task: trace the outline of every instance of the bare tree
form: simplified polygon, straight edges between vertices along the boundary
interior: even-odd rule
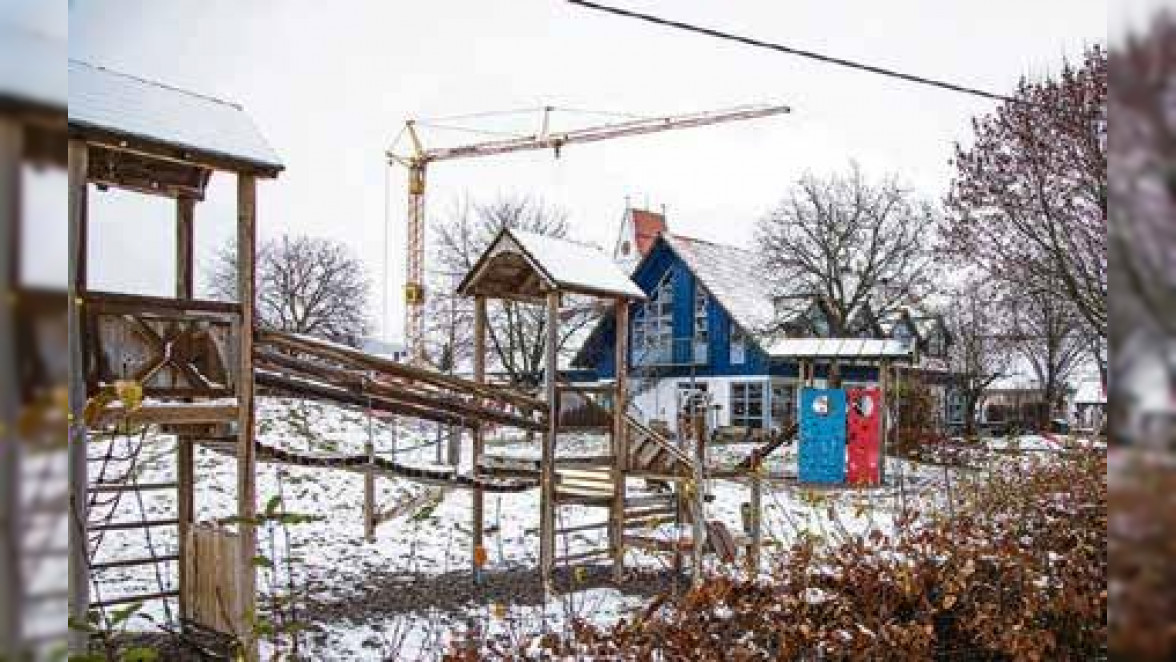
[[[923,299],[933,290],[935,262],[931,251],[939,218],[930,204],[915,197],[892,177],[870,183],[855,163],[846,174],[821,178],[806,174],[774,211],[760,221],[757,227],[757,241],[765,257],[765,274],[772,279],[776,296],[783,298],[814,294],[823,298],[831,310],[830,331],[835,336],[851,335],[860,329],[852,328],[868,307],[879,317]]]
[[[1067,299],[1095,336],[1107,338],[1107,53],[1100,46],[1092,46],[1079,66],[1067,62],[1058,78],[1020,81],[1015,101],[1002,104],[991,114],[974,120],[975,141],[970,147],[957,146],[955,162],[957,172],[947,203],[954,212],[946,234],[950,244],[965,260],[983,265],[992,279],[1016,273],[1015,288],[1052,292]]]
[[[530,197],[500,198],[490,204],[479,204],[464,200],[458,202],[451,213],[437,225],[437,252],[443,276],[463,275],[470,270],[485,249],[502,228],[507,227],[566,239],[569,228],[566,212]],[[487,334],[494,364],[516,385],[535,386],[540,378],[546,349],[546,313],[543,306],[510,301],[495,301],[488,304]],[[571,342],[598,317],[599,311],[586,300],[568,299],[561,314],[557,351],[561,356],[569,355]],[[466,356],[469,349],[458,349],[457,345],[469,346],[469,333],[453,334],[455,352]],[[455,305],[441,302],[437,305]]]
[[[285,235],[277,239],[264,242],[257,252],[257,313],[261,326],[320,337],[328,340],[355,345],[369,330],[368,304],[370,296],[370,284],[362,264],[344,244],[330,239]],[[218,251],[207,276],[207,288],[215,299],[236,300],[236,248],[230,244]]]
[[[1069,381],[1090,351],[1091,331],[1069,300],[1054,293],[1031,289],[1026,292],[1015,292],[1007,299],[1014,350],[1031,366],[1040,386],[1041,398],[1048,408],[1048,414],[1052,416],[1063,401]],[[1049,421],[1038,421],[1042,426]]]
[[[949,350],[948,359],[955,386],[964,400],[965,436],[975,435],[976,410],[992,383],[1008,372],[1013,354],[1006,331],[1005,317],[994,288],[988,283],[973,279],[956,289],[945,319],[954,340]]]

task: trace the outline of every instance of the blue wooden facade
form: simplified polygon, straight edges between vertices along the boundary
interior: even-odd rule
[[[795,379],[799,374],[797,362],[771,358],[757,342],[749,329],[741,329],[719,300],[708,294],[707,315],[707,338],[704,360],[694,360],[695,319],[695,298],[701,285],[685,261],[680,258],[666,241],[659,239],[631,277],[647,294],[651,294],[668,277],[673,292],[672,315],[672,359],[656,365],[658,375],[665,378],[768,376]],[[615,375],[615,358],[612,351],[616,331],[614,318],[609,314],[584,345],[575,363],[577,367],[594,370],[599,379],[612,379]],[[877,377],[877,368],[870,366],[842,366],[842,376],[849,382],[874,382]],[[642,364],[639,348],[633,346],[630,328],[630,366],[634,373],[650,367]],[[744,339],[743,361],[733,361],[731,342],[733,333],[741,334]],[[637,322],[642,304],[634,304],[630,312],[632,323]],[[825,378],[828,366],[819,365],[816,369],[816,378]]]

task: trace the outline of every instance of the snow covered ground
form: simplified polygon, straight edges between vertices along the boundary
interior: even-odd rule
[[[259,568],[260,604],[267,610],[276,587],[281,595],[292,587],[298,598],[298,620],[310,626],[301,636],[302,652],[321,660],[437,659],[453,633],[473,628],[509,640],[522,640],[541,630],[565,628],[578,617],[608,625],[645,603],[652,594],[684,587],[689,580],[669,571],[669,559],[629,551],[625,563],[635,571],[635,579],[617,587],[609,581],[608,566],[563,570],[572,589],[544,604],[537,576],[539,491],[487,496],[486,575],[482,586],[471,581],[471,492],[424,486],[400,479],[378,479],[376,500],[382,510],[401,507],[400,515],[380,525],[374,543],[364,541],[362,519],[363,477],[355,472],[260,463],[257,490],[260,507],[279,496],[286,511],[322,518],[308,523],[269,527],[260,532],[260,553],[275,561],[275,569]],[[889,531],[902,501],[917,500],[924,511],[944,508],[945,481],[967,479],[951,470],[890,460],[891,486],[870,490],[811,490],[781,483],[766,484],[763,497],[765,550],[761,572],[771,571],[773,550],[805,535],[832,542],[878,530]],[[261,440],[278,447],[323,452],[360,452],[370,435],[377,453],[410,464],[438,463],[436,426],[371,420],[362,413],[309,402],[262,398],[257,417]],[[142,483],[173,479],[175,444],[170,436],[147,436],[94,441],[90,457],[115,456],[106,469],[108,478],[133,468]],[[195,455],[197,520],[206,521],[235,515],[235,459],[223,453],[199,447]],[[95,560],[175,553],[175,529],[152,528],[149,541],[141,531],[109,531],[104,535]],[[153,592],[176,585],[174,562],[157,573],[152,566],[101,570],[97,597]],[[174,491],[144,492],[141,502],[131,495],[96,511],[94,520],[113,507],[113,522],[175,517]],[[733,533],[742,531],[741,505],[750,498],[747,485],[730,481],[709,481],[706,517],[723,521]],[[559,555],[606,547],[606,532],[601,529],[563,536],[557,542]],[[176,603],[149,602],[127,625],[134,630],[175,618]],[[538,447],[516,436],[489,440],[488,453],[537,458]],[[558,527],[605,520],[603,509],[561,506]],[[604,440],[579,437],[560,440],[560,454],[599,453]],[[734,463],[752,449],[752,445],[716,448],[714,457],[718,464]],[[787,451],[770,466],[771,473],[795,471],[795,452]],[[708,556],[709,571],[740,572]],[[465,439],[462,464],[468,471],[470,447]],[[632,481],[631,493],[644,489],[643,481]],[[91,463],[92,475],[100,471],[102,462]]]

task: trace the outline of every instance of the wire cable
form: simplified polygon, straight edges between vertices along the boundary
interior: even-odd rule
[[[1025,100],[939,79],[931,78],[824,54],[705,27],[585,0],[567,0],[570,4],[602,12],[695,33],[797,56],[839,66],[965,94],[1015,104],[1034,105]]]

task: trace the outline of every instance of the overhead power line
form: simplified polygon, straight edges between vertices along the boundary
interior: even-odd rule
[[[585,0],[568,0],[571,4],[611,14],[735,42],[788,54],[856,70],[988,99],[1016,104],[1030,104],[1024,100],[964,85],[903,72],[883,67],[832,56],[705,27]]]

